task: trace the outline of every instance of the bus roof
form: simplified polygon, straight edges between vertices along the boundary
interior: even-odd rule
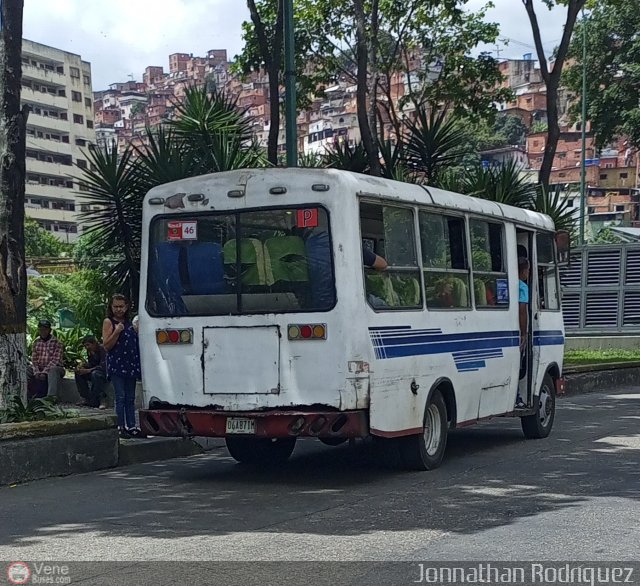
[[[357,194],[377,199],[394,200],[500,218],[519,224],[526,225],[546,230],[554,230],[553,222],[549,216],[528,210],[427,186],[401,182],[342,170],[311,168],[261,168],[235,170],[193,177],[158,186],[149,191],[144,201],[152,197],[168,197],[177,193],[204,193],[207,198],[216,187],[237,188],[249,188],[260,185],[267,187],[282,186],[292,190],[296,188],[310,188],[312,184],[327,183],[341,183]]]

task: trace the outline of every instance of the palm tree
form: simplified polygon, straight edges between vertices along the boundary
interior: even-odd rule
[[[359,173],[367,173],[369,170],[369,162],[367,153],[362,143],[357,143],[352,147],[346,141],[335,143],[328,151],[325,155],[325,166],[329,168],[346,170]]]
[[[263,166],[267,163],[263,150],[258,145],[254,138],[251,118],[247,116],[247,110],[238,108],[236,100],[229,97],[223,92],[217,91],[209,94],[204,87],[190,87],[186,89],[183,101],[175,103],[176,118],[168,123],[177,139],[183,141],[183,146],[193,154],[198,174],[217,172],[241,168]]]
[[[552,189],[539,185],[533,191],[529,203],[529,208],[535,211],[549,215],[554,222],[556,230],[565,230],[573,234],[576,228],[576,219],[573,213],[574,209],[569,206],[569,198],[562,196],[562,190],[559,185]]]
[[[382,163],[381,164],[381,176],[386,178],[409,183],[415,182],[414,174],[410,171],[407,165],[406,148],[402,142],[394,143],[389,140],[379,142]]]
[[[516,161],[510,161],[501,165],[486,167],[477,165],[465,171],[462,176],[460,191],[465,194],[517,207],[527,208],[535,191],[535,187],[522,173],[522,167]]]
[[[435,185],[441,175],[446,169],[461,163],[464,156],[470,153],[470,144],[467,133],[460,120],[445,110],[426,109],[425,105],[418,105],[416,112],[416,119],[405,122],[407,133],[404,140],[406,152],[405,159],[408,167],[423,175],[428,184]]]
[[[133,300],[137,299],[139,287],[139,270],[142,215],[141,211],[144,194],[139,174],[133,161],[134,149],[127,145],[120,157],[114,149],[106,147],[91,147],[86,154],[90,164],[88,168],[82,169],[82,181],[85,185],[81,193],[85,204],[89,205],[89,210],[81,213],[79,218],[88,228],[84,232],[92,241],[97,257],[112,257],[114,263],[107,277],[108,284],[122,289]]]

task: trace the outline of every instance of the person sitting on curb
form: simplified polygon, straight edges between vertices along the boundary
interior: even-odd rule
[[[58,390],[59,384],[64,376],[65,372],[63,365],[63,345],[56,337],[52,335],[51,324],[49,320],[43,319],[38,322],[38,332],[39,336],[34,340],[32,351],[32,363],[27,370],[27,376],[30,383],[34,382],[47,385],[47,397],[58,397]]]
[[[85,401],[87,406],[95,408],[106,409],[105,395],[104,390],[107,382],[106,369],[106,350],[99,344],[94,336],[89,335],[84,337],[82,342],[87,352],[88,359],[81,367],[76,369],[75,374],[75,380],[79,393]]]

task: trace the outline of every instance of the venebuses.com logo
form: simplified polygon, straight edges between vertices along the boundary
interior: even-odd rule
[[[7,568],[6,572],[8,581],[11,584],[18,585],[27,584],[31,577],[31,571],[28,565],[24,562],[17,561],[11,563]]]

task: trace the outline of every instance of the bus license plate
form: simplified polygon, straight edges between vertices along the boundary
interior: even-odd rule
[[[255,419],[239,418],[226,418],[226,434],[255,434]]]

